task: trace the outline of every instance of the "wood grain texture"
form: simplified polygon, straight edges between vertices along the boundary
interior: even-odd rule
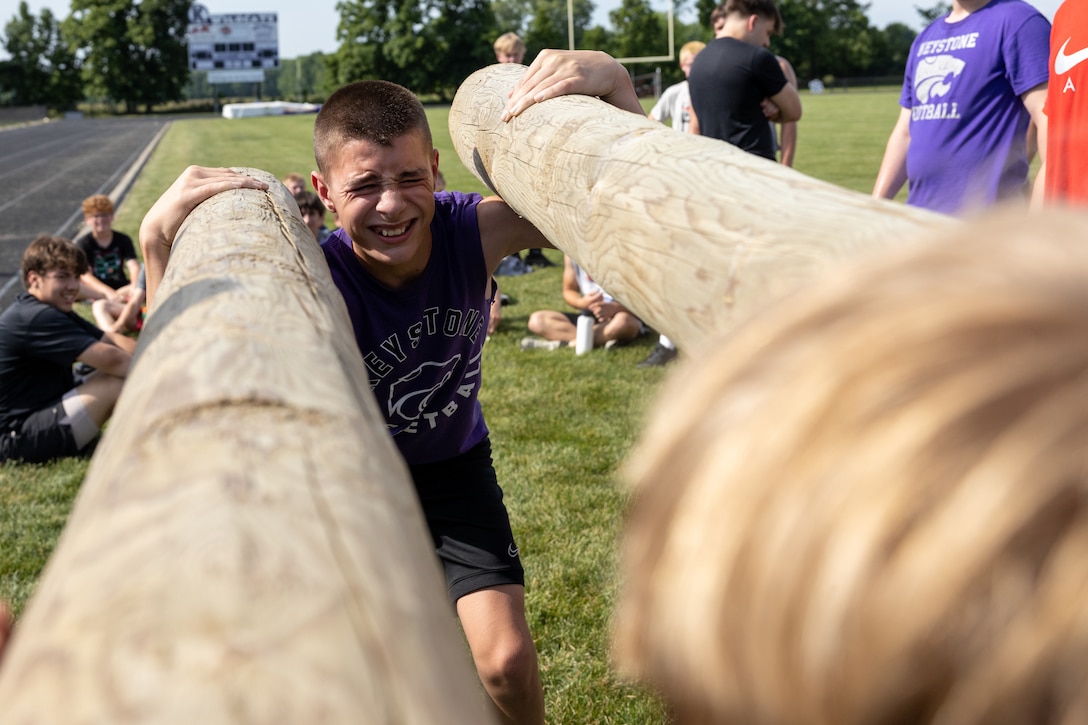
[[[497,64],[474,73],[459,88],[449,115],[450,134],[461,161],[518,213],[533,222],[553,244],[586,268],[598,283],[689,354],[696,353],[712,333],[727,329],[769,301],[798,287],[836,263],[890,245],[912,241],[955,222],[946,217],[860,194],[807,176],[714,139],[687,135],[587,96],[564,96],[535,105],[507,124],[500,119],[508,94],[524,71],[523,65]]]
[[[193,211],[180,233],[118,408],[91,464],[73,512],[0,671],[0,723],[25,723],[476,723],[489,721],[410,479],[377,410],[342,298],[333,285],[323,256],[284,188],[269,173],[247,169],[270,184],[270,191],[238,190],[215,196]]]

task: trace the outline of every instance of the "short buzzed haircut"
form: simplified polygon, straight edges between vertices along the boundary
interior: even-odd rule
[[[34,272],[44,276],[48,271],[67,271],[78,277],[87,272],[89,268],[87,259],[83,251],[69,240],[48,235],[40,235],[32,241],[23,254],[21,266],[21,276],[24,287],[29,289],[29,273]]]
[[[345,143],[362,140],[387,147],[392,145],[396,139],[415,132],[422,134],[428,148],[432,147],[432,138],[424,107],[411,91],[395,83],[379,80],[365,80],[346,85],[334,92],[322,106],[315,121],[314,134],[314,153],[319,171],[325,172],[330,156]]]

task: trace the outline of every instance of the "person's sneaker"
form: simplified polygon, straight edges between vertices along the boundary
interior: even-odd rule
[[[527,252],[524,262],[532,267],[538,267],[543,268],[556,266],[555,264],[546,257],[540,249],[532,249]]]
[[[554,340],[544,340],[540,338],[530,337],[522,338],[520,345],[522,350],[530,350],[534,349],[549,350],[554,350],[558,349],[564,345],[564,341]]]
[[[637,367],[642,368],[668,365],[676,359],[678,355],[678,351],[674,348],[669,348],[658,343],[644,360],[637,364]]]
[[[88,364],[80,361],[77,361],[73,366],[73,372],[76,377],[80,378],[84,378],[95,372],[95,368]]]
[[[523,261],[519,255],[513,254],[502,259],[495,272],[495,276],[519,276],[533,272],[533,267]]]

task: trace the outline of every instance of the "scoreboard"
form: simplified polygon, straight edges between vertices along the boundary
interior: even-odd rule
[[[251,13],[211,14],[203,5],[193,4],[190,10],[187,36],[188,44],[189,68],[194,71],[227,72],[218,75],[252,75],[255,70],[263,79],[263,70],[279,68],[277,13]]]

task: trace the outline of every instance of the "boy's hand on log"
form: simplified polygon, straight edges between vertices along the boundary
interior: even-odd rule
[[[541,51],[511,92],[510,97],[502,114],[502,120],[508,121],[536,103],[563,95],[575,94],[597,96],[616,107],[645,116],[626,69],[607,54],[599,51],[568,51],[547,49]]]
[[[216,168],[189,166],[155,203],[144,218],[139,233],[140,242],[143,247],[155,244],[170,247],[184,219],[201,203],[217,193],[237,188],[268,189],[267,183],[226,168]]]
[[[227,168],[216,168],[189,166],[155,203],[144,218],[140,226],[139,239],[144,258],[147,285],[146,296],[149,305],[154,298],[168,262],[170,250],[179,229],[185,218],[201,203],[218,193],[239,188],[265,190],[269,187],[265,182]]]

